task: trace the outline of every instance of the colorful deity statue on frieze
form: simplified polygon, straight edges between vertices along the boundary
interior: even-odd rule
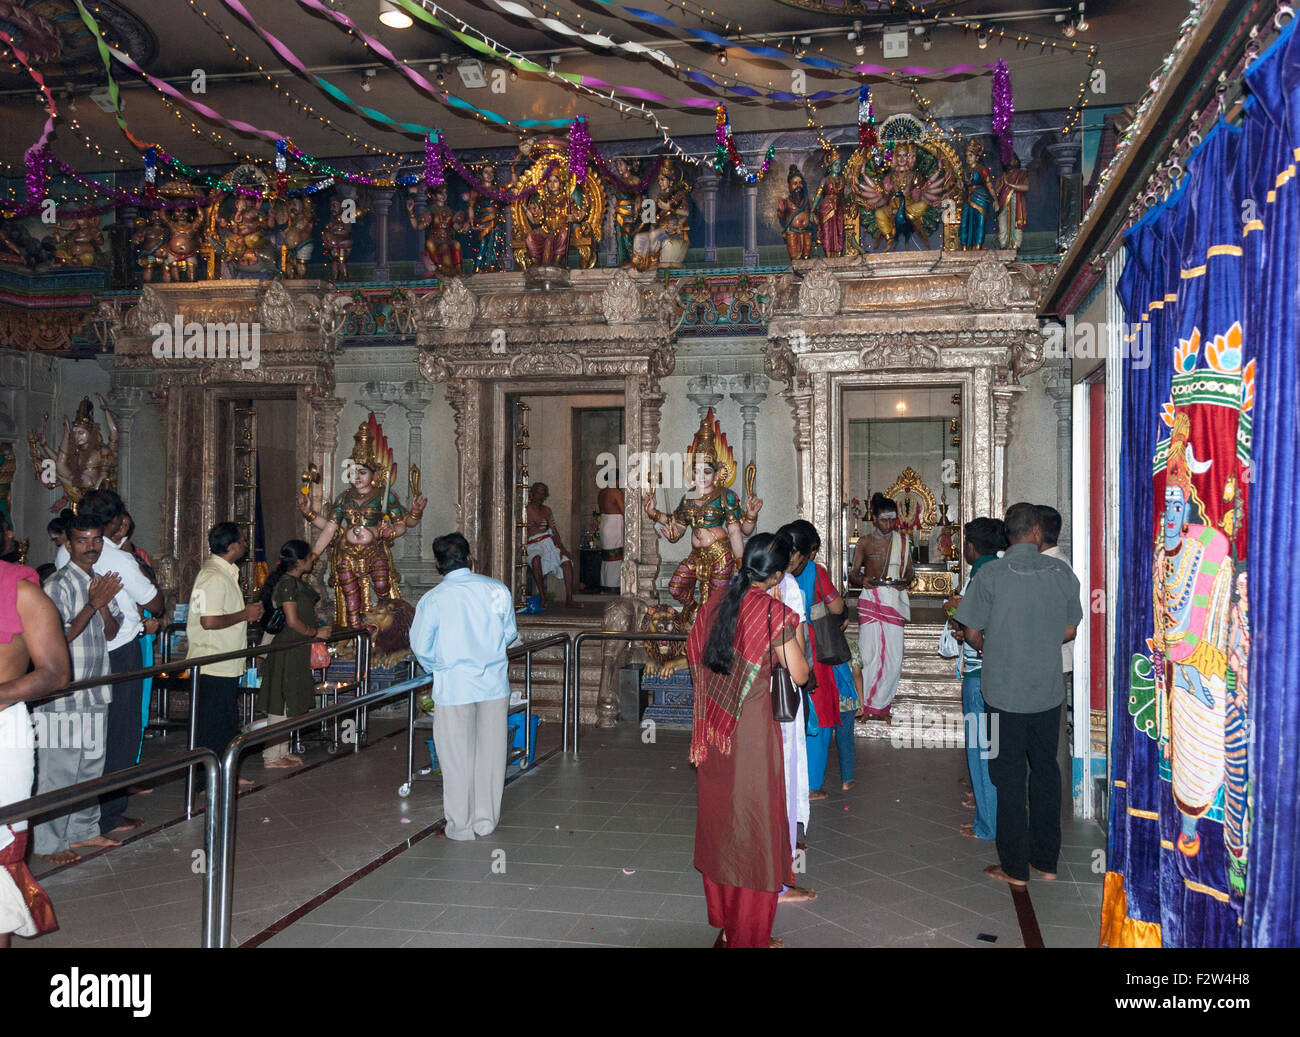
[[[344,462],[344,474],[350,486],[320,515],[311,508],[308,486],[299,501],[299,509],[310,524],[320,531],[312,550],[318,556],[327,552],[330,565],[329,583],[335,595],[334,626],[358,627],[379,605],[400,602],[400,577],[393,562],[392,541],[417,526],[428,501],[419,491],[420,469],[413,465],[409,471],[409,504],[404,508],[392,488],[397,472],[392,451],[373,412],[354,435],[354,450]]]

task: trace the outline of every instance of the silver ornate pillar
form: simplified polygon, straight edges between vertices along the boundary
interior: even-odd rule
[[[374,233],[376,257],[372,273],[372,281],[390,281],[388,243],[388,218],[394,196],[394,190],[377,190],[372,193],[372,210],[374,214]]]
[[[134,455],[132,448],[132,435],[136,417],[145,400],[145,390],[141,388],[117,387],[106,399],[118,423],[118,492],[130,507],[132,484],[132,462]]]
[[[717,206],[720,178],[716,173],[706,172],[696,178],[693,188],[694,197],[704,217],[704,234],[703,245],[705,262],[712,263],[716,261],[716,236]]]
[[[749,373],[734,375],[730,382],[730,397],[740,405],[743,424],[741,472],[756,460],[757,418],[760,407],[769,395],[770,382],[765,376]]]
[[[1059,543],[1066,548],[1071,542],[1071,508],[1068,504],[1072,497],[1072,365],[1068,358],[1044,371],[1044,387],[1053,404],[1057,418],[1056,457],[1056,506],[1061,513],[1063,522]]]

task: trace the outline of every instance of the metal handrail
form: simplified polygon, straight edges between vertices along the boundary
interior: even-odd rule
[[[603,631],[585,631],[577,635],[573,640],[573,668],[572,685],[574,694],[573,751],[575,758],[578,753],[578,735],[580,723],[581,649],[584,641],[685,641],[688,637],[686,633],[639,631]],[[568,750],[568,742],[566,737],[564,749]]]
[[[183,769],[189,770],[197,764],[207,770],[208,788],[213,789],[204,827],[203,897],[201,920],[202,941],[205,948],[216,946],[216,878],[213,852],[218,846],[218,824],[222,813],[224,788],[218,781],[220,761],[212,749],[200,748],[149,764],[141,764],[67,787],[31,797],[0,808],[0,824],[9,824],[47,813],[64,812],[69,808],[139,782],[151,780]]]
[[[264,655],[291,650],[315,640],[323,640],[326,644],[368,636],[368,631],[356,627],[333,631],[327,638],[313,638],[277,645],[254,646],[241,650],[198,657],[172,660],[144,669],[116,674],[105,674],[100,677],[87,678],[67,684],[57,691],[27,700],[29,703],[63,696],[71,692],[132,680],[158,676],[172,676],[174,671],[233,659]]]
[[[403,695],[413,696],[418,689],[432,682],[432,676],[427,674],[380,690],[364,694],[346,703],[339,703],[254,731],[240,733],[228,744],[222,756],[220,780],[222,784],[221,815],[217,828],[218,841],[215,866],[217,874],[216,910],[217,918],[216,947],[229,946],[233,898],[234,852],[236,812],[237,770],[239,758],[247,748],[279,740],[294,731],[346,713],[352,713]]]

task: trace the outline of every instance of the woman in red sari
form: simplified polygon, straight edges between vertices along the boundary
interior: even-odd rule
[[[789,561],[789,543],[771,534],[759,533],[749,538],[739,570],[732,576],[725,594],[713,594],[697,616],[687,642],[687,656],[694,685],[694,708],[690,760],[697,768],[698,809],[694,866],[702,872],[710,925],[723,930],[720,941],[729,947],[769,947],[778,894],[785,884],[793,885],[780,731],[772,713],[769,682],[773,662],[786,666],[797,685],[807,682],[809,674],[797,614],[766,593],[779,582]]]

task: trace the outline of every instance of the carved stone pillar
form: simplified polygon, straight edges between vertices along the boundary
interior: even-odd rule
[[[707,415],[708,410],[717,406],[724,397],[722,392],[718,391],[720,387],[716,378],[709,373],[690,377],[687,382],[687,398],[697,406],[699,421],[703,421]]]
[[[749,464],[756,461],[757,416],[762,403],[768,398],[770,381],[761,375],[747,373],[734,376],[730,383],[730,397],[740,405],[743,423],[741,472],[745,470]]]
[[[744,206],[744,246],[742,260],[742,265],[747,268],[753,268],[758,266],[759,258],[757,243],[757,201],[758,187],[757,183],[746,183],[743,190]]]
[[[505,223],[505,238],[504,253],[501,258],[501,267],[503,271],[515,271],[515,266],[512,249],[514,228],[513,223],[513,207],[507,204],[503,206]]]
[[[654,598],[660,563],[658,537],[653,524],[644,513],[645,501],[657,488],[649,483],[654,473],[643,471],[643,478],[634,486],[629,482],[625,496],[625,563],[621,566],[620,589],[622,594]],[[656,379],[641,376],[628,376],[626,402],[628,427],[637,429],[638,441],[635,449],[652,454],[658,449],[662,408],[664,397]]]
[[[993,465],[991,495],[991,515],[1002,516],[1006,509],[1005,454],[1011,431],[1013,406],[1018,396],[1025,391],[1023,386],[1005,385],[994,385],[991,389],[993,405],[992,437],[993,451]]]
[[[388,420],[389,409],[395,401],[397,387],[395,383],[379,382],[372,381],[362,384],[356,400],[362,406],[374,412],[377,419],[382,427]]]
[[[388,243],[388,217],[394,197],[394,190],[377,190],[372,193],[372,210],[374,214],[374,233],[376,256],[372,276],[373,281],[390,281]]]
[[[704,236],[703,245],[705,262],[711,263],[716,261],[716,231],[718,194],[720,179],[716,173],[707,172],[702,174],[696,179],[693,189],[694,197],[704,217]]]
[[[145,390],[140,388],[118,387],[108,396],[107,401],[118,423],[118,493],[130,507],[132,484],[132,462],[134,455],[132,448],[132,435],[136,416],[145,400]]]
[[[421,466],[421,487],[426,496],[428,489],[422,463],[423,452],[422,431],[425,409],[425,401],[419,397],[420,382],[405,382],[401,387],[402,392],[397,401],[398,406],[402,409],[408,421],[409,434],[408,439],[407,466]],[[403,558],[418,559],[424,557],[427,543],[431,543],[428,537],[422,535],[417,525],[410,533],[398,539],[398,543],[403,545]]]
[[[796,373],[792,382],[782,393],[790,407],[794,426],[793,438],[795,451],[796,487],[797,492],[796,513],[799,518],[811,520],[813,508],[813,459],[811,455],[812,442],[813,388],[808,376]]]
[[[456,510],[457,527],[470,544],[471,552],[476,558],[485,558],[486,543],[482,542],[481,503],[480,487],[483,483],[481,477],[483,437],[481,433],[482,393],[481,383],[476,379],[450,379],[447,383],[447,400],[452,406],[455,419],[455,443],[459,458]]]
[[[1060,542],[1064,548],[1071,543],[1071,518],[1072,508],[1066,505],[1072,496],[1072,368],[1068,359],[1044,372],[1044,383],[1047,394],[1053,403],[1057,418],[1056,457],[1056,506],[1061,513],[1063,521]]]
[[[1077,139],[1062,139],[1046,145],[1046,146],[1061,174],[1066,175],[1074,173],[1080,160],[1082,147],[1081,142]]]
[[[312,457],[320,459],[318,463],[321,476],[320,490],[322,505],[332,501],[339,490],[337,482],[339,474],[339,419],[344,403],[342,399],[325,393],[306,390],[306,397],[311,409],[312,419]],[[309,529],[309,540],[314,540],[315,531]]]

